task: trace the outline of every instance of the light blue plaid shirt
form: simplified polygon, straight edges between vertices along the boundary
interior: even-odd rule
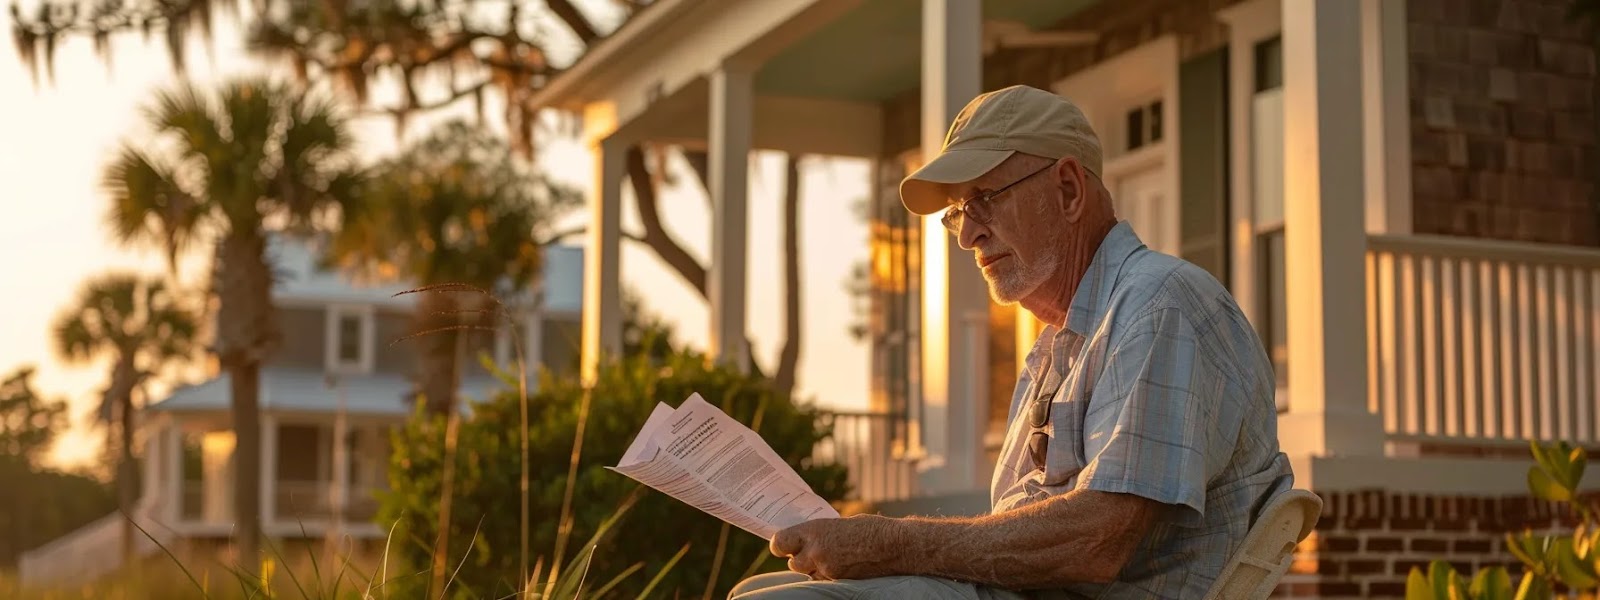
[[[1211,275],[1193,264],[1146,248],[1125,221],[1114,228],[1098,250],[1070,305],[1064,329],[1047,325],[1027,357],[1009,409],[1009,429],[993,478],[990,497],[995,514],[1076,489],[1136,494],[1174,507],[1168,519],[1155,526],[1114,584],[1077,585],[1036,595],[1048,598],[1203,598],[1268,497],[1293,487],[1293,474],[1277,439],[1274,372],[1260,340],[1225,288]],[[1030,400],[1052,395],[1046,465],[1039,469],[1028,452]]]

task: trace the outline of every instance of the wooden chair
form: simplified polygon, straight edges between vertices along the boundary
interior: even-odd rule
[[[1322,506],[1321,498],[1310,492],[1302,489],[1291,489],[1272,498],[1262,510],[1254,525],[1250,529],[1240,549],[1232,556],[1205,600],[1266,600],[1293,561],[1295,547],[1308,536],[1319,519]]]

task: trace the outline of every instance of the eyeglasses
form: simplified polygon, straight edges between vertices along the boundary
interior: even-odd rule
[[[965,218],[969,216],[979,224],[988,224],[992,218],[992,205],[997,197],[1012,187],[1054,166],[1056,163],[1051,163],[996,190],[990,191],[958,202],[947,209],[941,219],[945,228],[954,234],[958,234]]]

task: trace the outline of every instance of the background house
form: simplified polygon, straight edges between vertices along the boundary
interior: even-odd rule
[[[983,511],[988,477],[1014,375],[1039,326],[1030,317],[989,303],[977,270],[934,220],[909,217],[897,199],[897,182],[939,146],[954,114],[977,93],[1019,83],[1067,94],[1082,105],[1106,144],[1106,178],[1122,212],[1151,247],[1193,260],[1228,285],[1259,330],[1279,373],[1280,442],[1295,464],[1298,485],[1323,495],[1326,514],[1280,591],[1300,597],[1400,597],[1409,568],[1437,557],[1472,565],[1514,562],[1498,545],[1504,530],[1554,522],[1549,507],[1525,497],[1526,440],[1566,439],[1592,447],[1599,441],[1600,259],[1593,180],[1595,59],[1585,25],[1568,20],[1566,0],[1163,0],[1034,2],[1022,0],[659,0],[645,9],[539,92],[538,102],[580,115],[597,163],[585,281],[584,363],[619,344],[618,249],[622,149],[643,140],[708,148],[714,211],[710,334],[714,353],[734,363],[743,355],[747,157],[753,148],[873,159],[873,414],[850,417],[860,495],[886,512]]]
[[[359,548],[382,544],[388,530],[376,524],[377,492],[387,488],[390,431],[415,410],[411,380],[415,357],[410,343],[395,341],[413,331],[415,295],[395,295],[411,287],[401,283],[377,286],[353,283],[340,273],[317,267],[315,246],[277,237],[270,251],[280,276],[274,295],[284,343],[261,370],[262,524],[268,539],[335,543],[347,535]],[[233,438],[227,374],[215,373],[207,380],[179,388],[141,412],[139,431],[145,445],[141,496],[134,515],[141,527],[170,549],[224,548],[233,530]],[[525,298],[502,298],[515,308],[532,390],[540,368],[570,373],[576,366],[583,253],[579,247],[547,246],[541,286]],[[19,574],[26,584],[89,578],[115,570],[121,563],[121,515],[115,513],[21,556]],[[507,327],[495,332],[475,332],[467,342],[470,355],[462,374],[462,410],[505,387],[476,361],[485,352],[499,365],[515,365],[514,339]],[[160,552],[152,540],[141,538],[138,548],[144,556]]]

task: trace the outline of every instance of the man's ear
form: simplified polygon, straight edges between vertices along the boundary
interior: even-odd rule
[[[1057,162],[1052,171],[1058,183],[1060,207],[1066,215],[1069,222],[1078,222],[1088,210],[1089,199],[1088,178],[1080,162],[1075,157],[1065,157]]]

